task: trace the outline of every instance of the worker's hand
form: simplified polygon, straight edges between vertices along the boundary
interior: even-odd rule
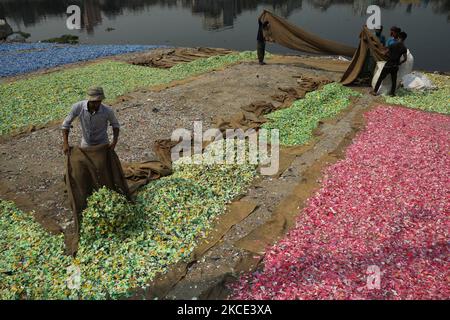
[[[70,148],[69,144],[63,144],[63,151],[66,156],[69,152]]]
[[[109,148],[113,151],[114,151],[116,146],[117,142],[112,142],[109,146]]]

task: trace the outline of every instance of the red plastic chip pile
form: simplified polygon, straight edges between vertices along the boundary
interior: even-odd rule
[[[233,287],[232,299],[450,299],[449,247],[450,177],[450,117],[443,115],[387,106],[381,106],[366,114],[367,127],[347,150],[346,158],[326,170],[321,189],[308,201],[306,209],[299,215],[295,228],[281,241],[267,249],[262,272],[245,275]]]

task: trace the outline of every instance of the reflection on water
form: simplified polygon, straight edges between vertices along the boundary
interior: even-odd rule
[[[198,15],[202,17],[203,23],[203,27],[207,30],[215,30],[232,27],[237,16],[247,10],[254,10],[261,4],[270,5],[279,14],[286,17],[295,9],[302,7],[302,0],[263,1],[249,0],[130,0],[126,1],[108,0],[82,0],[84,1],[68,0],[57,1],[51,0],[38,0],[34,1],[20,0],[0,0],[0,17],[4,16],[18,23],[22,23],[26,26],[31,26],[44,20],[50,16],[63,16],[67,7],[72,4],[77,4],[82,7],[83,27],[88,33],[92,33],[95,26],[102,23],[102,14],[108,17],[112,17],[122,15],[126,9],[131,12],[140,12],[153,6],[172,8],[173,7],[189,8],[193,15]],[[314,2],[324,2],[322,1],[311,1]]]
[[[351,5],[353,15],[365,15],[367,7],[372,4],[376,4],[385,9],[393,9],[402,4],[404,12],[412,13],[415,8],[431,7],[434,13],[447,15],[447,20],[450,21],[450,0],[380,0],[376,1],[370,0],[340,0],[336,1],[328,0],[197,0],[130,0],[126,1],[112,0],[6,0],[0,0],[0,17],[5,17],[26,26],[32,26],[51,16],[64,16],[66,8],[72,4],[77,4],[82,8],[83,28],[90,33],[94,32],[94,27],[102,23],[102,14],[110,18],[123,15],[124,10],[139,12],[154,6],[171,8],[176,7],[189,8],[194,15],[201,15],[203,22],[203,27],[208,30],[218,30],[233,27],[236,17],[245,11],[257,9],[258,5],[265,5],[272,8],[275,13],[287,18],[295,9],[301,9],[304,2],[305,2],[322,11],[327,11],[332,5]]]
[[[376,4],[382,7],[382,17],[387,33],[390,25],[398,25],[409,33],[408,46],[415,54],[417,67],[425,69],[450,70],[450,27],[450,0],[247,0],[0,0],[0,18],[5,18],[16,31],[21,30],[32,34],[30,41],[38,41],[65,34],[79,35],[81,43],[120,44],[163,44],[175,46],[200,46],[223,47],[239,50],[254,50],[256,37],[256,19],[262,9],[266,8],[288,19],[293,23],[321,36],[355,46],[358,42],[358,34],[366,20],[366,10],[369,5]],[[82,31],[69,31],[65,26],[67,6],[78,4],[82,10]],[[291,51],[279,46],[271,45],[268,50],[285,54]]]

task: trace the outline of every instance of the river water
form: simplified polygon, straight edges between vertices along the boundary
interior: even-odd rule
[[[202,46],[223,47],[240,50],[254,50],[255,46],[258,16],[263,9],[268,9],[286,18],[293,23],[320,36],[356,46],[361,28],[367,19],[366,9],[371,4],[378,4],[382,9],[382,20],[386,34],[390,26],[397,25],[403,28],[409,35],[407,45],[414,55],[417,69],[450,71],[450,0],[387,0],[371,1],[341,0],[337,1],[325,0],[282,0],[278,1],[262,0],[78,0],[0,0],[0,18],[5,18],[14,30],[20,30],[31,34],[30,41],[38,41],[66,34],[79,35],[81,43],[98,44],[149,44],[179,46]],[[69,31],[66,26],[66,8],[73,3],[79,5],[82,10],[82,30]],[[269,45],[267,50],[277,53],[287,53],[291,51],[276,45]]]

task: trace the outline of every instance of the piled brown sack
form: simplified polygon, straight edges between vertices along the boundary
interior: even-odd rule
[[[211,57],[212,56],[225,55],[233,53],[231,50],[216,48],[177,48],[160,54],[155,56],[148,57],[144,56],[136,58],[129,62],[136,65],[159,68],[166,69],[170,68],[180,63],[184,63],[191,62],[198,59]]]
[[[362,71],[364,67],[366,60],[369,55],[376,61],[385,61],[387,58],[385,48],[378,39],[367,27],[363,27],[363,29],[360,34],[360,43],[358,48],[348,68],[341,79],[341,83],[344,85],[348,85],[353,83],[358,78]]]

